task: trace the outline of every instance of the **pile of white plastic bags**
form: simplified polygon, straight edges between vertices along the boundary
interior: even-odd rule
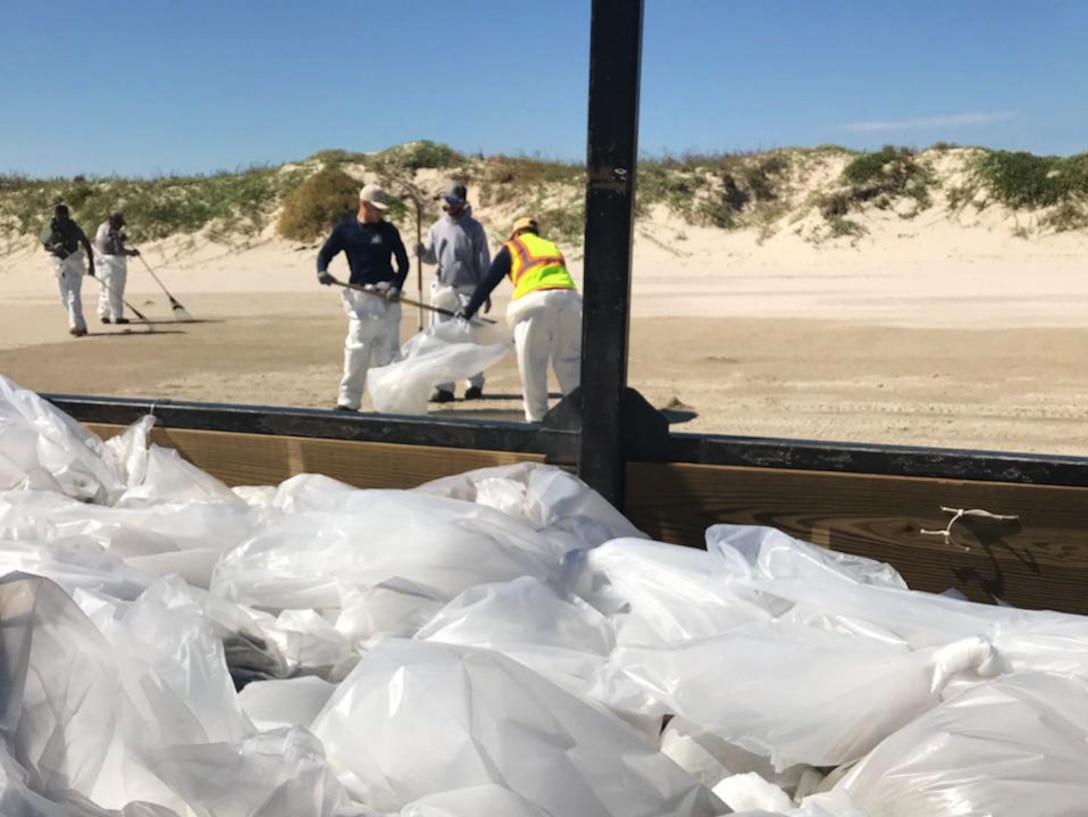
[[[708,529],[706,551],[651,542],[595,493],[561,469],[528,464],[477,471],[403,491],[360,490],[319,475],[299,475],[277,486],[228,487],[148,439],[150,417],[105,443],[40,398],[0,378],[0,813],[6,817],[348,817],[355,815],[417,817],[709,817],[731,813],[817,817],[1080,815],[1088,802],[1088,619],[985,605],[909,590],[892,567],[800,542],[772,529],[721,525]]]

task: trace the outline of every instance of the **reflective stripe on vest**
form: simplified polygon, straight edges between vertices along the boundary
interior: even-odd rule
[[[513,298],[515,300],[531,292],[542,290],[561,289],[576,289],[575,283],[566,268],[564,257],[556,245],[531,233],[525,233],[505,243],[511,257],[510,277],[515,287]]]

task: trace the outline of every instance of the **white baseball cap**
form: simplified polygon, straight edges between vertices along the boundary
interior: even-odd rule
[[[368,184],[362,188],[359,194],[360,201],[367,202],[376,208],[383,211],[388,209],[388,195],[381,187],[375,184]]]

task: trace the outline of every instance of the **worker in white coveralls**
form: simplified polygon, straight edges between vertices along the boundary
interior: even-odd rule
[[[115,212],[97,228],[95,237],[96,263],[97,276],[100,286],[98,314],[103,324],[128,324],[129,320],[123,316],[124,306],[123,297],[127,281],[127,258],[138,256],[139,250],[124,246],[127,239],[124,230],[126,223],[123,213]]]
[[[458,182],[452,182],[442,196],[444,215],[430,227],[427,242],[419,244],[416,249],[421,262],[438,266],[436,277],[431,284],[431,305],[452,314],[431,313],[431,326],[450,320],[455,311],[466,306],[489,269],[490,259],[487,236],[481,224],[472,217],[466,186]],[[485,381],[484,373],[477,373],[469,378],[464,396],[466,400],[480,399]],[[438,403],[452,402],[455,398],[455,383],[439,383],[430,401]],[[490,299],[484,302],[484,313],[490,312]]]
[[[477,288],[467,306],[458,312],[457,318],[470,320],[503,278],[508,276],[514,285],[513,297],[506,315],[514,330],[518,364],[522,382],[525,415],[528,422],[541,422],[548,409],[547,372],[550,359],[563,396],[579,386],[581,373],[582,301],[560,250],[555,244],[540,237],[537,222],[531,218],[519,218],[514,223],[511,237],[496,255],[484,280]]]
[[[399,353],[400,293],[409,268],[407,253],[397,228],[384,220],[389,197],[378,185],[368,184],[360,191],[358,213],[336,225],[320,250],[317,259],[317,276],[320,283],[327,286],[338,282],[328,270],[329,263],[340,251],[345,254],[350,271],[350,284],[366,290],[343,289],[342,294],[343,305],[349,320],[344,352],[344,367],[336,409],[356,411],[360,408],[370,361],[379,367],[391,363]]]
[[[69,333],[77,337],[85,336],[87,332],[82,306],[81,294],[84,272],[84,263],[80,248],[86,252],[86,274],[93,276],[93,252],[89,241],[83,230],[70,216],[69,208],[63,204],[57,204],[54,210],[54,216],[41,232],[40,239],[47,252],[50,269],[57,279],[61,303],[68,315]]]

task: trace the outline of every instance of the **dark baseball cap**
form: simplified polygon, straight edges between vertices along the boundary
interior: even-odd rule
[[[463,183],[457,182],[451,182],[444,193],[442,194],[442,198],[449,204],[453,206],[459,205],[465,202],[467,198],[467,188]]]

